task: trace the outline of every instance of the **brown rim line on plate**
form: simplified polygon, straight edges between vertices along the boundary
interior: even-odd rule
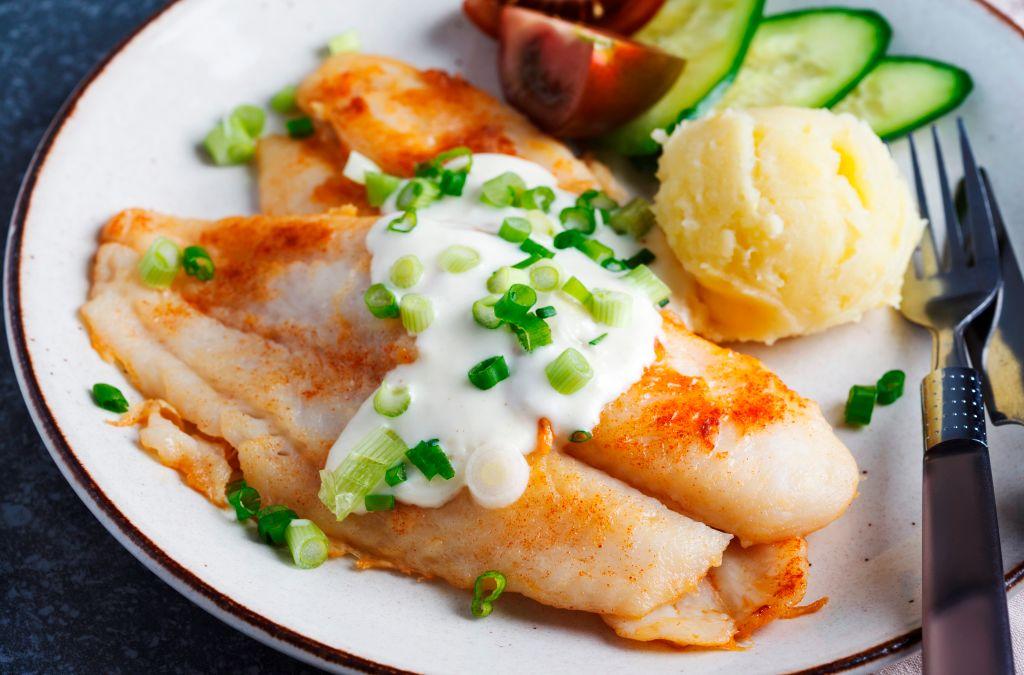
[[[23,395],[34,423],[55,463],[80,498],[109,532],[151,571],[191,601],[226,623],[278,650],[319,667],[348,667],[371,673],[409,673],[323,644],[272,621],[230,598],[202,580],[171,557],[152,541],[121,512],[78,460],[47,403],[36,378],[22,323],[20,288],[21,243],[35,185],[55,140],[74,111],[79,99],[127,45],[181,0],[171,0],[111,49],[75,88],[58,111],[45,132],[31,160],[19,190],[9,227],[4,262],[4,319],[13,366]],[[857,653],[800,671],[798,675],[836,673],[850,670],[908,650],[921,640],[919,628]],[[973,0],[999,19],[1024,38],[1024,28],[988,0]],[[1006,574],[1007,590],[1015,587],[1024,577],[1023,560]]]

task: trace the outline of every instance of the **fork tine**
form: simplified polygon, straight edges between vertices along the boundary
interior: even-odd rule
[[[946,243],[945,250],[950,269],[957,269],[965,266],[966,261],[963,232],[956,214],[955,206],[950,189],[938,134],[937,129],[933,124],[931,129],[935,151],[936,162],[938,167],[946,230]]]
[[[910,145],[911,161],[920,215],[925,221],[924,232],[918,246],[920,257],[920,277],[926,278],[939,273],[939,262],[933,229],[930,217],[916,148],[912,133],[907,137]]]
[[[966,221],[974,249],[976,265],[994,264],[998,256],[998,248],[993,224],[985,189],[982,184],[981,176],[974,157],[962,119],[958,118],[957,122],[964,170],[964,182],[967,202]]]

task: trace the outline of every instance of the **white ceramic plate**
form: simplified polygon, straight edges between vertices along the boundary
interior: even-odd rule
[[[734,652],[686,652],[618,640],[595,616],[548,609],[519,597],[504,597],[498,611],[484,622],[470,619],[466,593],[384,572],[356,572],[342,560],[305,572],[284,563],[278,551],[254,543],[249,535],[137,447],[135,430],[109,426],[86,392],[99,379],[130,387],[94,353],[76,314],[87,293],[87,272],[100,224],[122,207],[141,206],[185,216],[214,217],[254,211],[254,181],[246,169],[217,169],[200,162],[195,145],[217,116],[241,101],[263,101],[282,85],[297,81],[316,66],[320,48],[332,34],[355,27],[367,50],[461,72],[475,83],[495,92],[494,47],[462,18],[456,0],[279,0],[178,0],[113,53],[70,99],[44,140],[25,181],[7,244],[5,291],[7,332],[22,388],[48,449],[70,483],[112,534],[154,572],[199,605],[248,634],[304,660],[334,669],[488,672],[769,672],[874,668],[918,642],[920,578],[920,426],[913,383],[900,404],[877,411],[875,423],[861,432],[839,429],[865,473],[859,497],[844,518],[809,539],[813,566],[808,599],[829,595],[828,607],[813,616],[773,624],[756,636],[750,649]],[[973,73],[977,88],[961,112],[972,131],[977,154],[989,168],[1020,252],[1024,250],[1024,165],[1019,160],[1024,124],[1024,42],[1009,24],[973,0],[907,0],[849,4],[878,6],[896,29],[892,52],[928,55],[958,63]],[[888,311],[879,311],[852,326],[754,351],[800,392],[818,399],[830,420],[836,424],[850,383],[871,381],[888,368],[903,367],[914,384],[928,369],[929,339]],[[1012,428],[991,434],[1006,567],[1015,583],[1024,564],[1024,464]],[[769,1],[770,13],[801,4]]]

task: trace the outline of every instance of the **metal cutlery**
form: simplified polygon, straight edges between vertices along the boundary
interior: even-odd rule
[[[922,383],[922,410],[925,441],[923,491],[923,661],[926,674],[1014,673],[997,519],[988,451],[981,377],[969,361],[963,331],[995,298],[1001,283],[997,243],[986,190],[972,153],[963,121],[958,120],[959,139],[965,175],[966,212],[962,223],[958,218],[945,169],[938,132],[932,128],[946,230],[944,254],[940,255],[935,237],[936,221],[930,219],[920,164],[912,136],[910,146],[919,209],[928,226],[905,277],[901,310],[908,320],[928,328],[933,333],[933,369]]]

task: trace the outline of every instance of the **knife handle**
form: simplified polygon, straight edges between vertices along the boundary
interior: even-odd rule
[[[930,675],[993,674],[1014,673],[996,508],[985,432],[984,411],[978,374],[970,368],[948,368],[933,372],[923,382],[922,397],[926,435],[923,488],[923,671]]]

